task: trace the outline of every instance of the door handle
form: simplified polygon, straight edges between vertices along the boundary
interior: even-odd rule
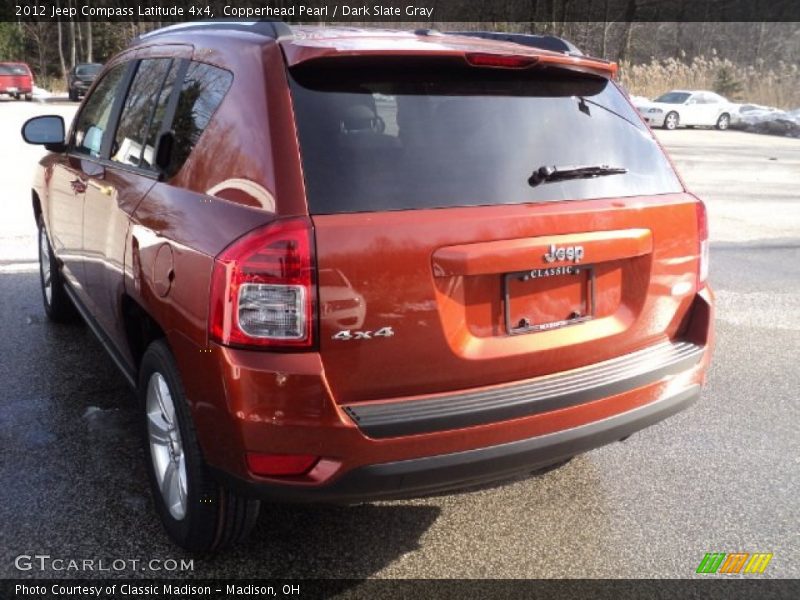
[[[86,190],[86,182],[78,177],[70,182],[71,187],[74,193],[84,193]]]
[[[97,181],[90,179],[88,184],[96,189],[102,194],[107,196],[111,196],[113,192],[114,188],[110,185],[105,185]]]

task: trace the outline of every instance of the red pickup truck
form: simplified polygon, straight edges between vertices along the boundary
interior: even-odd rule
[[[180,24],[141,37],[105,66],[67,133],[57,116],[36,117],[22,128],[25,139],[50,149],[38,167],[32,189],[33,214],[39,227],[42,294],[46,313],[56,322],[81,314],[139,395],[145,457],[159,515],[173,540],[192,551],[216,549],[247,534],[263,501],[355,502],[431,494],[533,471],[628,436],[687,407],[698,398],[710,359],[713,336],[713,295],[708,285],[708,235],[705,205],[686,189],[650,130],[614,81],[616,65],[572,51],[430,32],[291,27],[277,22]]]
[[[24,63],[10,62],[0,62],[0,94],[4,94],[19,100],[24,97],[28,101],[32,101],[33,83],[33,75],[28,65]]]

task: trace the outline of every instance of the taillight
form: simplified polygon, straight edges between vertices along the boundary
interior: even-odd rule
[[[707,280],[709,272],[709,257],[710,256],[708,222],[707,211],[704,203],[698,199],[696,206],[696,212],[699,260],[697,280],[697,291],[703,288]]]
[[[306,348],[314,344],[314,320],[315,295],[313,233],[310,219],[303,217],[278,220],[247,234],[222,251],[215,259],[210,292],[209,331],[210,338],[221,344],[234,346],[282,348]]]
[[[530,67],[538,62],[538,58],[518,55],[501,55],[486,53],[467,53],[465,57],[468,63],[474,66],[504,68],[525,68]]]

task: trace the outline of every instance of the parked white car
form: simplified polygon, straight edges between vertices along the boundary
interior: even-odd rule
[[[671,90],[652,101],[636,103],[636,107],[651,127],[661,127],[672,130],[680,126],[700,126],[715,127],[722,130],[727,129],[730,125],[732,105],[727,99],[713,92],[707,91]]]

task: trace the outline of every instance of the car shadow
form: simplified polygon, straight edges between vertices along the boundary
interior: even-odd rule
[[[267,578],[341,578],[360,579],[367,578],[382,570],[400,557],[419,548],[421,538],[437,519],[441,511],[440,507],[414,504],[365,504],[350,506],[318,505],[271,505],[264,502],[259,520],[249,539],[222,554],[195,562],[201,577],[206,568],[234,577]]]
[[[100,557],[109,562],[117,558],[193,560],[192,569],[173,571],[124,570],[117,572],[36,572],[36,577],[102,577],[239,578],[368,578],[419,546],[421,538],[437,519],[441,509],[421,503],[386,503],[346,506],[285,505],[263,503],[260,519],[248,540],[215,556],[191,556],[172,544],[157,519],[146,474],[134,394],[87,326],[81,324],[57,325],[48,322],[41,307],[38,273],[25,273],[0,273],[0,440],[0,520],[4,525],[4,544],[0,545],[0,578],[25,575],[13,569],[14,558],[22,549],[37,548],[59,558]]]

